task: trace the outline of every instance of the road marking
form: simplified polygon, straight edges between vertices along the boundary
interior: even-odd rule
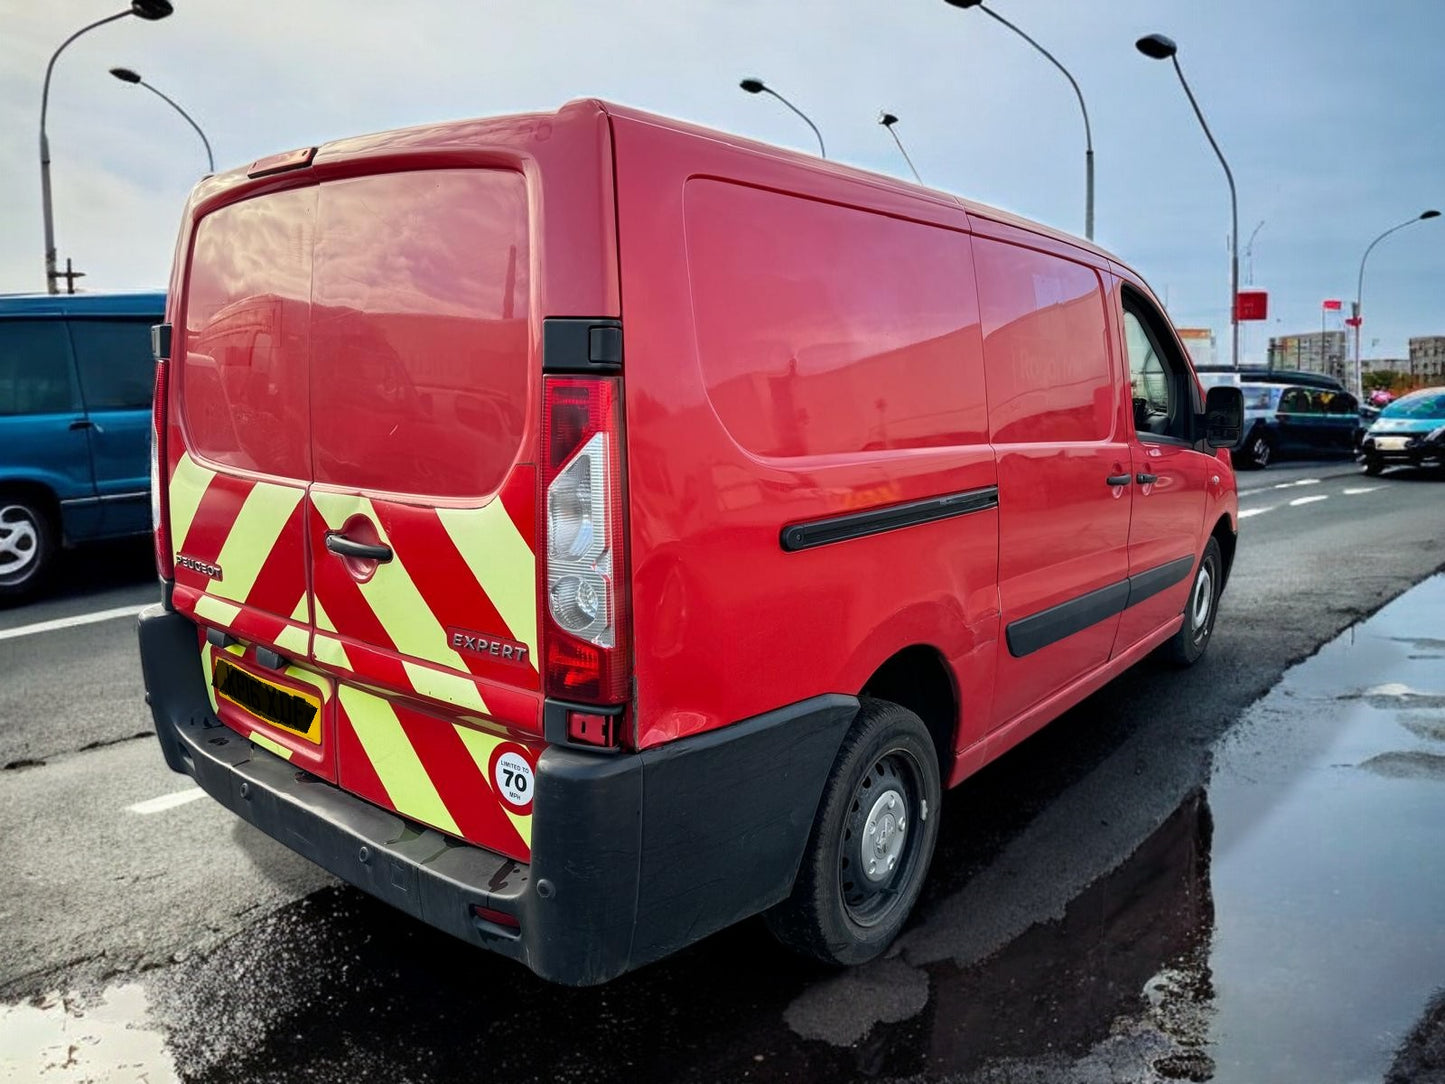
[[[149,603],[140,605],[123,607],[51,620],[7,629],[0,629],[0,640],[20,637],[126,617],[132,617],[140,613]]]
[[[1320,501],[1328,500],[1328,495],[1313,495],[1294,499],[1289,502],[1290,507],[1294,507]]]
[[[1280,489],[1311,485],[1320,484],[1320,479],[1314,478],[1308,478],[1290,482],[1275,484],[1273,488]]]
[[[1268,507],[1248,509],[1239,511],[1239,518],[1246,518],[1264,513],[1274,509],[1275,506],[1268,506]]]
[[[1344,495],[1355,495],[1368,493],[1383,488],[1382,486],[1370,486],[1368,487],[1363,487],[1347,488],[1342,491]]]
[[[180,791],[137,803],[127,807],[127,811],[138,814],[147,815],[165,811],[206,796],[206,792],[198,787],[193,787]]]

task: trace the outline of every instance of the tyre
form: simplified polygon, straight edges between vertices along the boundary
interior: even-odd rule
[[[1264,469],[1268,467],[1274,456],[1274,447],[1273,442],[1263,430],[1256,430],[1250,437],[1246,446],[1246,458],[1250,465],[1257,469]]]
[[[56,530],[47,510],[31,496],[0,492],[0,602],[13,602],[30,596],[42,587],[50,573],[56,551]]]
[[[1193,665],[1204,653],[1214,629],[1223,581],[1222,554],[1217,540],[1211,536],[1196,567],[1184,612],[1184,622],[1173,638],[1164,645],[1163,654],[1169,661],[1182,666]]]
[[[1367,455],[1364,460],[1363,467],[1363,473],[1370,476],[1377,476],[1381,474],[1384,468],[1382,460],[1376,456],[1369,456]]]
[[[937,838],[941,793],[937,755],[926,727],[916,714],[891,702],[862,698],[858,715],[843,741],[825,788],[791,896],[763,915],[771,933],[784,945],[805,956],[830,964],[857,965],[883,954],[901,930],[922,888]]]

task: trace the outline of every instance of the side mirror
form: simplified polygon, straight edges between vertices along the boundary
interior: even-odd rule
[[[1206,444],[1212,448],[1222,448],[1237,449],[1244,438],[1244,400],[1242,391],[1238,386],[1220,385],[1209,388],[1206,394],[1204,422]]]

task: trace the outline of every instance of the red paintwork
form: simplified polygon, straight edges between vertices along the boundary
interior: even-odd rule
[[[436,508],[501,504],[534,553],[539,547],[540,322],[547,316],[622,317],[625,337],[623,435],[634,691],[627,744],[647,748],[828,692],[855,693],[897,651],[922,644],[945,661],[960,701],[949,780],[956,782],[1121,671],[1178,629],[1187,581],[1124,614],[1019,660],[1007,652],[1004,624],[1201,548],[1210,532],[1238,515],[1229,457],[1141,443],[1134,434],[1119,306],[1121,281],[1152,298],[1138,277],[1089,244],[998,211],[904,183],[599,102],[576,102],[554,114],[440,125],[324,145],[309,166],[255,179],[237,171],[201,182],[185,217],[170,294],[176,364],[166,452],[170,471],[186,448],[218,473],[192,529],[198,558],[220,547],[237,491],[256,473],[300,480],[312,493],[364,494],[438,624],[516,639],[440,529]],[[325,551],[326,526],[309,495],[281,539],[275,578],[298,568],[344,639],[350,669],[329,668],[445,714],[412,686],[396,646],[359,600],[358,569]],[[778,545],[782,525],[997,484],[1000,508],[792,554]],[[467,671],[498,721],[522,735],[541,732],[538,671],[465,655]],[[315,252],[308,276],[251,283],[235,246],[309,249]],[[239,326],[264,326],[272,364],[307,343],[311,382],[293,387],[294,364],[266,383],[257,335],[241,341]],[[278,618],[259,595],[237,618],[236,635],[262,635]],[[192,606],[205,578],[177,570],[177,605]],[[1146,470],[1160,477],[1152,487],[1107,487],[1106,476]],[[364,767],[349,775],[343,726],[341,783],[370,795]],[[245,349],[253,371],[228,373],[216,354]],[[255,426],[228,427],[248,410]]]

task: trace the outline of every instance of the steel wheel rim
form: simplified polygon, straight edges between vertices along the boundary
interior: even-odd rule
[[[840,842],[838,870],[839,896],[848,920],[864,928],[883,923],[899,905],[911,882],[922,835],[921,804],[924,792],[922,772],[914,758],[903,749],[890,749],[876,758],[853,791]]]
[[[1270,447],[1267,439],[1263,437],[1258,437],[1255,441],[1253,449],[1253,455],[1257,463],[1263,466],[1268,464],[1270,457]]]
[[[1201,565],[1191,597],[1191,621],[1196,642],[1200,639],[1207,630],[1213,604],[1213,575],[1210,562],[1206,560]]]
[[[13,582],[27,577],[38,562],[40,551],[39,525],[28,508],[18,505],[0,506],[0,579]]]

